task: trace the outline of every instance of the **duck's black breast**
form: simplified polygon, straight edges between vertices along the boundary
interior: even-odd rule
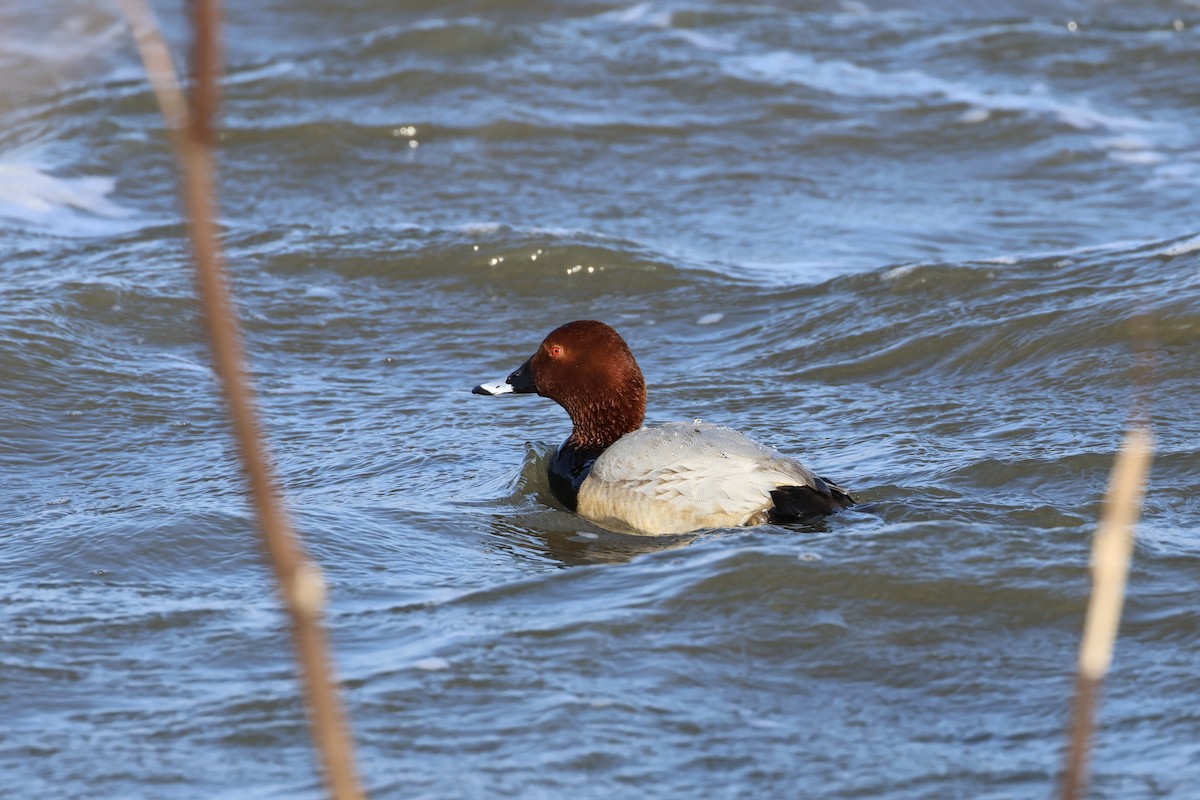
[[[580,487],[590,472],[596,458],[602,453],[604,449],[583,449],[575,447],[568,438],[560,447],[550,462],[548,468],[549,485],[556,499],[573,512],[577,510],[577,500]]]

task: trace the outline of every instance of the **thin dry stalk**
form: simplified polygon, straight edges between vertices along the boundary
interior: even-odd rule
[[[333,798],[362,798],[349,731],[333,679],[325,633],[320,620],[324,606],[325,590],[321,571],[309,561],[288,520],[262,441],[254,395],[247,378],[239,322],[232,309],[216,222],[212,120],[218,103],[219,46],[218,33],[220,15],[217,0],[197,0],[193,3],[195,84],[190,111],[181,91],[167,46],[146,0],[118,0],[130,24],[173,141],[183,174],[183,192],[202,306],[213,351],[214,365],[220,378],[259,519],[263,539],[289,612],[309,713],[311,734],[323,758],[325,784]]]
[[[1124,599],[1134,540],[1134,529],[1139,516],[1153,453],[1153,438],[1149,428],[1149,320],[1142,318],[1135,321],[1135,335],[1141,350],[1135,372],[1136,397],[1132,421],[1112,469],[1104,507],[1093,544],[1092,559],[1093,584],[1080,651],[1073,722],[1062,795],[1065,800],[1077,800],[1083,796],[1088,782],[1090,751],[1094,733],[1099,691],[1111,665]]]

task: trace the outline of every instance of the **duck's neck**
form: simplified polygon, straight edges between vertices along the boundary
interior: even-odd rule
[[[645,415],[645,386],[639,374],[619,391],[595,397],[582,398],[573,403],[564,405],[573,422],[573,431],[565,444],[575,449],[597,453],[601,452],[626,434],[639,429],[642,425]]]
[[[568,408],[574,425],[572,433],[558,450],[549,466],[549,483],[553,493],[571,512],[576,510],[578,493],[583,482],[588,476],[595,460],[611,445],[625,434],[639,429],[644,418],[644,403],[636,409],[628,408],[589,409]]]

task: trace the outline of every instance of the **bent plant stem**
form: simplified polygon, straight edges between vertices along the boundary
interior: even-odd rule
[[[211,122],[218,100],[219,45],[218,41],[219,9],[215,0],[193,1],[195,86],[190,109],[180,89],[167,47],[146,0],[119,0],[131,26],[174,145],[183,175],[183,196],[197,274],[197,282],[213,354],[260,523],[263,540],[289,613],[308,707],[312,737],[323,758],[325,783],[333,798],[362,798],[349,731],[333,679],[326,636],[321,620],[325,595],[322,574],[308,559],[286,516],[263,442],[253,392],[247,379],[239,324],[232,307],[217,230]]]

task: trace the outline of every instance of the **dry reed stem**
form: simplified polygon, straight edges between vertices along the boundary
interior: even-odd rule
[[[1113,466],[1099,525],[1093,541],[1092,560],[1093,583],[1080,650],[1073,722],[1062,795],[1065,800],[1077,800],[1083,796],[1088,784],[1089,760],[1100,687],[1111,666],[1125,594],[1128,573],[1133,549],[1135,526],[1139,516],[1153,453],[1153,438],[1149,427],[1150,355],[1148,317],[1135,320],[1133,327],[1140,352],[1135,371],[1135,403],[1133,417]]]
[[[310,731],[323,760],[325,784],[331,796],[340,799],[361,798],[363,794],[356,770],[349,732],[333,678],[325,633],[320,620],[324,606],[324,582],[320,570],[309,561],[288,520],[263,444],[253,393],[247,378],[239,322],[232,308],[217,231],[212,122],[218,101],[219,48],[218,31],[220,14],[216,0],[193,1],[195,87],[190,110],[182,92],[165,42],[147,0],[118,0],[131,27],[174,144],[183,175],[183,191],[201,301],[214,358],[261,527],[262,537],[288,610],[309,713]]]
[[[1093,590],[1088,610],[1079,661],[1079,672],[1085,677],[1097,680],[1103,679],[1110,668],[1121,614],[1134,539],[1134,527],[1138,518],[1152,456],[1152,439],[1148,429],[1138,426],[1128,431],[1122,448],[1113,466],[1105,510],[1095,536],[1092,556]]]

